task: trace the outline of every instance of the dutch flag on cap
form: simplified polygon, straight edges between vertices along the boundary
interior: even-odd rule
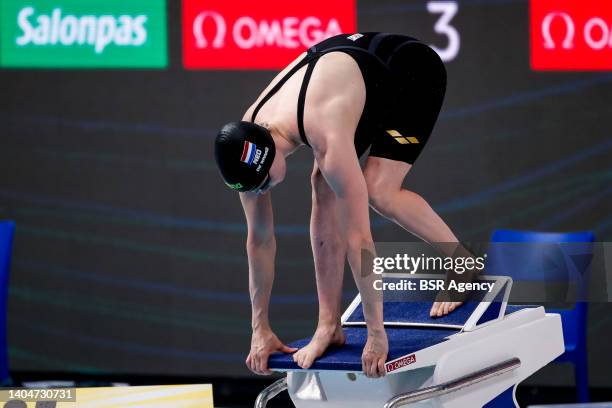
[[[249,165],[251,165],[255,156],[256,149],[256,145],[250,142],[246,141],[244,143],[243,151],[241,159],[241,161]]]

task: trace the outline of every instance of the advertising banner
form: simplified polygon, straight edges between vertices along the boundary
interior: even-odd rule
[[[0,65],[4,67],[32,68],[61,68],[84,67],[96,68],[113,67],[140,68],[164,68],[167,64],[166,7],[165,0],[92,0],[88,1],[74,0],[33,0],[26,2],[18,0],[3,0],[0,4]]]
[[[532,69],[542,71],[557,71],[612,70],[612,2],[605,0],[531,0],[530,5],[531,39],[531,63]]]
[[[196,0],[183,0],[183,52],[184,66],[189,69],[281,69],[307,48],[324,39],[337,34],[354,32],[356,28],[355,0],[340,0],[332,2],[320,0],[305,2],[280,2],[269,0],[254,2],[246,0],[238,0],[229,2],[221,0],[212,0],[204,2]]]

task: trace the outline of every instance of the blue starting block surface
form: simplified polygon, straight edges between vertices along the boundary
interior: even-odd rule
[[[316,360],[311,369],[316,370],[335,370],[360,372],[362,368],[361,355],[367,339],[367,329],[363,327],[349,327],[344,329],[346,337],[346,345],[339,347],[331,347],[323,356]],[[442,342],[449,336],[459,331],[454,329],[390,328],[386,328],[389,344],[389,352],[388,361],[407,355]],[[268,365],[271,369],[294,370],[302,369],[294,362],[291,354],[278,353],[270,356]],[[308,344],[311,338],[306,338],[290,344],[290,346],[300,348]]]
[[[459,308],[448,315],[433,319],[428,315],[438,292],[430,291],[415,292],[411,291],[384,291],[384,321],[386,327],[399,326],[415,326],[472,330],[475,326],[500,319],[504,315],[507,298],[512,282],[505,277],[483,276],[476,281],[490,285],[488,290],[469,291],[469,299]],[[342,316],[342,326],[365,326],[365,319],[361,302],[358,295]],[[389,274],[384,276],[384,282],[388,284],[396,284],[404,282],[416,283],[415,287],[420,287],[419,281],[440,281],[439,277],[434,275]]]
[[[389,343],[389,353],[387,361],[391,361],[446,341],[449,336],[457,333],[462,329],[457,329],[441,327],[413,327],[406,326],[402,327],[386,327]],[[315,361],[310,370],[334,370],[352,372],[360,372],[362,368],[361,355],[367,339],[367,331],[366,327],[349,326],[344,328],[347,343],[343,346],[329,348],[324,355]],[[477,302],[466,303],[449,315],[443,318],[429,318],[430,303],[427,309],[426,317],[424,317],[425,303],[395,303],[392,310],[385,309],[385,320],[393,314],[400,313],[412,315],[425,322],[434,324],[443,319],[448,323],[459,323],[466,319],[466,314],[472,312],[476,306]],[[269,368],[279,370],[302,370],[294,361],[291,354],[275,353],[269,357]],[[307,338],[289,344],[293,347],[301,348],[308,344],[312,338]],[[514,306],[508,305],[505,314],[507,315],[531,306]],[[354,316],[357,321],[358,316]]]
[[[467,302],[448,315],[440,317],[431,318],[429,314],[432,306],[432,302],[414,302],[406,303],[393,301],[389,302],[384,301],[384,319],[387,325],[393,325],[394,322],[401,323],[410,323],[416,325],[429,325],[448,326],[463,326],[474,312],[480,302]],[[359,304],[347,319],[344,324],[348,326],[355,325],[365,325],[365,318],[361,304]]]

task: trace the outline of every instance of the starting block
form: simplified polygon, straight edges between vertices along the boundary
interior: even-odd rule
[[[291,355],[279,353],[270,356],[269,368],[287,375],[261,392],[255,403],[255,408],[264,408],[269,400],[287,389],[296,408],[384,407],[389,408],[404,406],[447,408],[486,407],[518,407],[514,395],[518,384],[563,353],[564,347],[560,315],[546,313],[542,306],[513,306],[506,303],[512,282],[508,277],[482,276],[479,280],[493,282],[493,290],[481,298],[472,298],[452,313],[440,318],[428,317],[432,301],[406,302],[384,300],[384,316],[389,345],[389,353],[385,367],[386,375],[382,378],[374,379],[366,377],[361,370],[361,354],[368,336],[359,295],[354,299],[341,318],[346,337],[346,345],[339,347],[332,347],[307,370],[302,369],[294,363]],[[384,280],[415,278],[415,275],[392,274]],[[292,343],[292,347],[302,347],[310,342],[309,338]]]

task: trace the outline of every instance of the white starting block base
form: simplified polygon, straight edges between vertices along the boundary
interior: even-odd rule
[[[543,307],[521,310],[508,316],[502,321],[476,331],[460,333],[439,344],[415,353],[416,362],[397,372],[391,373],[380,379],[367,378],[363,373],[351,373],[331,370],[315,372],[305,370],[287,372],[288,392],[296,408],[331,408],[352,407],[361,408],[382,407],[396,396],[456,380],[497,364],[516,358],[520,361],[520,366],[510,371],[445,395],[406,405],[418,407],[454,408],[481,407],[508,389],[513,389],[522,381],[553,360],[564,351],[562,336],[551,342],[551,333],[561,333],[560,316],[553,314],[545,314]]]
[[[387,328],[390,339],[390,358],[386,364],[386,376],[378,379],[367,378],[361,371],[360,358],[363,345],[357,342],[349,343],[348,338],[362,339],[364,327],[346,326],[347,345],[334,351],[329,350],[308,370],[297,368],[289,355],[276,355],[271,357],[269,366],[276,371],[285,371],[287,375],[262,392],[256,402],[256,408],[264,408],[268,400],[286,388],[296,408],[367,408],[378,407],[393,408],[404,406],[441,408],[518,407],[514,395],[518,384],[563,353],[564,347],[561,320],[559,314],[546,314],[543,307],[509,307],[504,300],[487,314],[487,308],[496,302],[482,302],[470,310],[466,305],[464,326],[450,330],[448,323],[435,328],[435,322],[440,320],[423,317],[423,307],[413,303],[402,303],[403,311],[398,312],[398,306],[389,307],[403,318],[410,315],[413,321]],[[360,314],[352,303],[350,313]],[[500,283],[511,285],[511,281],[500,279]],[[345,321],[351,317],[345,314]]]

